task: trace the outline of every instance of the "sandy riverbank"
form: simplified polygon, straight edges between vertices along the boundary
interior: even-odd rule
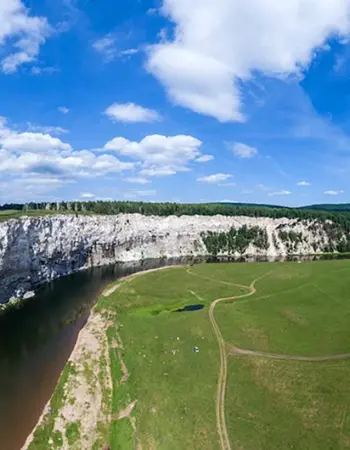
[[[67,437],[71,428],[79,429],[81,448],[90,449],[96,441],[100,440],[103,446],[105,438],[101,424],[108,424],[110,411],[105,410],[106,399],[112,395],[112,386],[108,342],[105,331],[111,325],[94,307],[87,321],[81,330],[74,348],[51,398],[46,405],[35,428],[28,437],[21,450],[28,450],[31,444],[45,434],[45,428],[49,426],[54,430],[50,434],[49,447],[53,442],[53,434],[62,444],[60,448],[67,450],[72,449],[71,442]],[[175,265],[146,270],[121,278],[103,291],[102,296],[109,296],[119,288],[123,283],[135,278],[149,273],[172,268],[181,267]],[[52,406],[61,402],[58,411]]]

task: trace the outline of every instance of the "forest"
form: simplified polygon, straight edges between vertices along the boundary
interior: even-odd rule
[[[236,252],[243,254],[247,249],[250,244],[252,244],[261,250],[268,250],[269,246],[267,231],[257,226],[253,227],[248,227],[245,225],[237,230],[234,226],[227,232],[222,232],[218,233],[210,231],[201,235],[201,236],[209,254],[215,256],[221,253],[224,254],[232,255]]]
[[[218,232],[208,231],[201,234],[202,239],[209,254],[213,256],[224,255],[244,254],[248,248],[250,244],[262,251],[268,250],[270,245],[266,229],[258,226],[249,227],[244,225],[237,229],[233,227],[227,232]],[[311,244],[315,253],[350,253],[350,231],[338,223],[327,221],[309,223],[304,221],[303,224],[314,237],[322,228],[326,239],[322,238],[313,240]],[[280,224],[272,235],[273,244],[278,252],[280,249],[279,240],[283,243],[289,255],[298,254],[300,245],[309,243],[306,235],[289,228],[288,224]]]
[[[277,218],[285,218],[301,220],[315,220],[324,222],[331,221],[341,229],[350,232],[350,211],[346,211],[346,204],[343,210],[339,209],[341,205],[333,205],[334,208],[339,207],[336,211],[331,210],[331,205],[327,205],[325,210],[320,209],[317,205],[312,207],[293,208],[263,205],[211,203],[201,204],[192,204],[140,202],[122,201],[88,201],[86,202],[74,201],[70,202],[11,204],[7,204],[0,206],[0,211],[7,211],[42,214],[47,213],[63,213],[102,214],[113,215],[122,213],[164,216],[198,215],[211,216],[215,215],[234,216],[262,217]]]

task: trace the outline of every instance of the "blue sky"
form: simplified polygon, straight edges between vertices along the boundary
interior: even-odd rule
[[[130,0],[123,2],[108,0],[0,0],[0,203],[11,202],[102,199],[194,202],[227,201],[253,202],[292,205],[350,201],[350,59],[350,6],[346,0],[269,0],[265,2],[229,0]]]

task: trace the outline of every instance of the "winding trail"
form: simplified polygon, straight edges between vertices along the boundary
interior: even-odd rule
[[[303,356],[291,355],[279,354],[267,353],[263,352],[244,349],[239,348],[231,344],[227,343],[227,347],[231,350],[231,356],[239,355],[243,355],[254,356],[262,357],[270,359],[283,360],[304,361],[315,362],[322,362],[326,361],[337,360],[350,359],[350,353],[332,355],[316,356]]]
[[[188,273],[194,276],[214,281],[223,284],[231,285],[239,288],[243,288],[249,290],[249,292],[241,295],[215,299],[210,305],[209,312],[209,317],[215,333],[218,342],[220,353],[220,370],[217,388],[216,405],[216,414],[217,430],[219,435],[221,448],[223,450],[231,450],[231,445],[226,425],[225,410],[225,398],[227,379],[227,353],[225,347],[225,342],[215,319],[215,308],[219,302],[232,301],[244,298],[248,298],[256,293],[255,283],[270,274],[266,274],[254,280],[249,286],[237,284],[202,276],[195,273],[188,269],[187,270]]]
[[[223,284],[249,290],[248,293],[236,296],[215,299],[210,305],[209,310],[209,317],[216,336],[220,351],[220,371],[218,380],[216,402],[216,414],[217,430],[219,435],[221,450],[231,450],[231,445],[227,431],[225,415],[225,396],[227,380],[227,348],[232,356],[254,356],[278,360],[304,361],[315,362],[319,362],[337,360],[350,359],[350,353],[332,355],[316,356],[302,356],[268,353],[244,349],[239,348],[229,343],[225,343],[219,327],[215,319],[215,307],[221,302],[237,300],[253,296],[256,292],[255,286],[258,281],[268,276],[271,272],[265,274],[256,279],[248,286],[225,281],[201,275],[193,272],[187,267],[187,272],[193,276]]]
[[[214,314],[216,305],[221,302],[240,299],[254,295],[256,291],[255,286],[256,279],[250,286],[251,291],[244,295],[216,299],[212,302],[209,309],[209,317],[217,339],[220,351],[220,371],[217,388],[216,405],[216,410],[217,430],[219,435],[221,447],[222,450],[231,450],[231,445],[227,431],[225,415],[225,396],[227,380],[227,356],[225,348],[225,342],[215,319],[215,315]]]

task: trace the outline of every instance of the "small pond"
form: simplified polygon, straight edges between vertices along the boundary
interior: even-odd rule
[[[178,309],[174,312],[178,312],[195,311],[200,310],[204,308],[204,305],[202,304],[195,304],[193,305],[188,305],[183,308]]]

